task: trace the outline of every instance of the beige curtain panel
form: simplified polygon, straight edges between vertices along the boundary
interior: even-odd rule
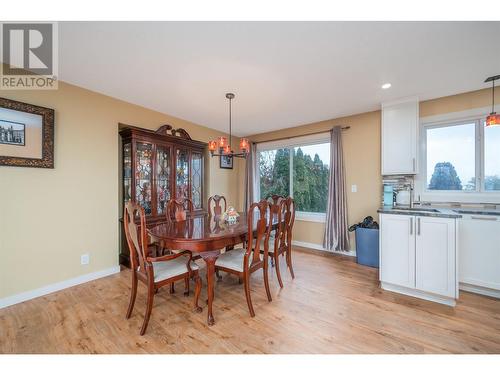
[[[250,151],[246,159],[245,187],[245,204],[244,211],[247,212],[249,206],[259,198],[255,196],[257,191],[255,187],[257,179],[257,164],[256,147],[256,143],[250,143]]]
[[[345,177],[341,130],[341,126],[336,126],[331,131],[330,171],[328,193],[324,246],[327,250],[340,251],[349,251],[350,248],[348,230],[348,224],[346,198]]]

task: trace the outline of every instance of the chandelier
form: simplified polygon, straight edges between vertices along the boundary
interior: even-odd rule
[[[486,119],[486,125],[487,127],[494,126],[499,126],[500,124],[500,115],[498,114],[494,111],[495,99],[495,80],[496,80],[500,79],[500,75],[489,77],[484,81],[487,82],[492,82],[492,111]]]
[[[224,96],[229,100],[229,143],[226,137],[222,136],[217,138],[217,140],[212,140],[208,142],[208,147],[210,152],[212,156],[226,156],[231,158],[234,157],[246,158],[246,157],[249,152],[249,141],[245,138],[241,138],[239,144],[239,152],[237,153],[233,151],[231,147],[232,137],[232,108],[231,104],[236,94],[228,93]]]

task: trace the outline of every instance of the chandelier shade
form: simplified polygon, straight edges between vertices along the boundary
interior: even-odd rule
[[[500,115],[495,112],[495,81],[499,79],[500,79],[500,75],[496,75],[496,76],[489,77],[485,80],[485,84],[487,82],[492,82],[492,109],[491,113],[487,116],[486,121],[486,127],[500,126]]]

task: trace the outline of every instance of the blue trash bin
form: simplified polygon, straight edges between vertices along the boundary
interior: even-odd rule
[[[356,247],[357,263],[364,265],[379,268],[379,229],[360,228],[356,228]]]

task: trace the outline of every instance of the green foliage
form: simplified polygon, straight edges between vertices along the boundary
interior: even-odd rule
[[[500,176],[496,175],[492,175],[494,176],[485,176],[485,190],[500,190]]]
[[[440,162],[435,165],[434,171],[429,184],[429,190],[462,190],[462,184],[460,179],[458,176],[454,166],[449,162]]]
[[[326,206],[328,190],[328,185],[329,169],[316,153],[313,160],[299,148],[292,153],[293,161],[293,196],[297,206],[297,210],[309,212],[326,212]],[[274,194],[285,196],[290,195],[290,183],[289,179],[290,173],[290,149],[280,149],[275,151],[269,151],[261,152],[259,160],[260,172],[260,189],[262,198],[266,198]]]

